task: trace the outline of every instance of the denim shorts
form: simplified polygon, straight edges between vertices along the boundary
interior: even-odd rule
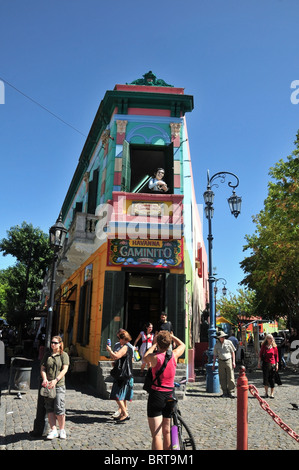
[[[65,388],[64,386],[62,387],[56,387],[56,397],[53,399],[45,398],[45,406],[47,413],[53,413],[57,415],[65,415]]]

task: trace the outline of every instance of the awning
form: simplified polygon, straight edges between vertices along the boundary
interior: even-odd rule
[[[226,323],[228,324],[235,325],[224,317],[222,316],[219,317],[217,317],[216,320],[216,324]]]

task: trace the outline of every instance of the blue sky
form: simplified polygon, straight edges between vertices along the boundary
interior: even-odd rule
[[[228,290],[234,293],[243,277],[239,264],[244,257],[245,234],[252,234],[255,228],[251,217],[262,209],[267,190],[269,168],[293,151],[295,136],[299,128],[299,105],[291,102],[292,82],[299,79],[298,56],[299,32],[299,0],[166,0],[145,2],[134,0],[107,2],[99,0],[53,0],[47,3],[36,0],[1,0],[0,7],[0,76],[79,131],[63,123],[5,83],[5,104],[0,105],[1,210],[0,240],[10,227],[27,221],[47,232],[56,220],[95,114],[106,90],[113,89],[115,84],[131,82],[150,70],[168,83],[185,88],[185,93],[193,95],[195,107],[192,113],[186,114],[197,201],[202,204],[207,172],[229,171],[239,176],[240,183],[237,193],[243,200],[241,215],[236,219],[230,214],[226,200],[231,193],[226,183],[215,189],[213,229],[214,239],[213,264],[217,269],[218,277],[226,278]],[[14,259],[0,255],[0,270],[12,264]],[[206,240],[207,223],[204,219],[204,235]]]

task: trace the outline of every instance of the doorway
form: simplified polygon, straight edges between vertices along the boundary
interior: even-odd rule
[[[116,333],[121,328],[125,328],[131,334],[133,343],[143,327],[145,322],[149,321],[153,323],[155,331],[161,311],[165,311],[168,315],[168,320],[172,323],[175,336],[185,340],[186,311],[185,306],[185,292],[186,278],[185,274],[170,273],[167,271],[157,271],[135,270],[128,268],[124,268],[120,271],[105,271],[105,279],[103,305],[100,354],[107,357],[107,349],[106,351],[107,338],[116,339]],[[138,300],[141,302],[134,302]]]
[[[163,311],[165,302],[164,294],[165,288],[165,277],[164,273],[126,272],[126,300],[125,309],[124,328],[129,332],[132,337],[132,344],[139,334],[144,328],[144,326],[147,322],[151,322],[153,325],[153,331],[156,331],[160,317],[161,311]]]

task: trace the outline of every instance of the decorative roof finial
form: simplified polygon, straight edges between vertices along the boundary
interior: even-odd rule
[[[137,85],[152,86],[173,87],[173,85],[167,84],[164,80],[160,79],[157,79],[155,73],[154,75],[152,71],[149,71],[149,72],[143,75],[143,78],[135,80],[131,83],[127,83],[127,85]]]

